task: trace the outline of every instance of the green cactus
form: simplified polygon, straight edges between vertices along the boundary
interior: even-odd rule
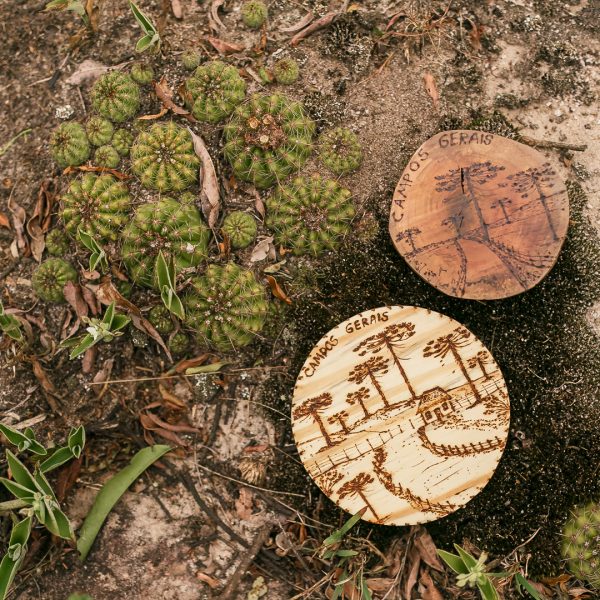
[[[319,156],[324,165],[337,175],[341,175],[346,174],[355,170],[359,167],[362,160],[362,151],[361,146],[356,135],[347,128],[339,127],[323,133],[318,140]]]
[[[133,285],[130,281],[117,280],[115,285],[118,291],[124,298],[129,299],[133,290]]]
[[[108,241],[116,241],[119,229],[128,221],[128,213],[130,205],[130,196],[126,185],[109,174],[96,175],[88,172],[80,179],[73,181],[62,198],[62,209],[61,214],[66,231],[75,238],[79,227],[94,237],[101,243]]]
[[[186,89],[189,93],[189,107],[195,118],[201,121],[213,123],[219,122],[232,113],[236,106],[244,100],[246,91],[246,85],[235,67],[228,65],[221,61],[210,61],[199,67],[194,72],[186,81]]]
[[[161,191],[182,191],[197,181],[200,161],[195,153],[191,137],[189,131],[171,122],[152,125],[149,130],[140,133],[131,149],[131,168],[145,187]]]
[[[97,112],[104,117],[116,123],[121,123],[133,117],[138,111],[140,104],[140,89],[136,82],[127,74],[116,71],[112,71],[101,76],[94,85],[91,92],[92,105]]]
[[[264,326],[268,307],[264,288],[256,279],[253,273],[244,269],[233,263],[229,263],[224,266],[216,265],[209,265],[204,276],[191,279],[192,291],[184,299],[186,314],[186,320],[196,331],[201,342],[222,351],[230,350],[249,344]]]
[[[133,136],[128,130],[121,128],[116,131],[113,136],[112,141],[112,145],[119,154],[124,157],[128,156],[132,145],[134,140]]]
[[[563,534],[563,545],[562,550],[563,558],[567,561],[569,570],[579,579],[587,581],[596,589],[600,589],[600,505],[593,502],[585,506],[575,509],[570,520],[566,523]]]
[[[163,198],[159,201],[141,205],[137,210],[134,217],[122,232],[122,254],[123,260],[134,282],[149,287],[155,286],[155,262],[160,249],[167,259],[172,255],[177,273],[185,268],[198,266],[207,254],[207,247],[210,234],[209,230],[203,222],[197,209],[192,205],[183,205],[177,201],[169,198]]]
[[[91,116],[86,123],[86,133],[91,144],[95,146],[102,146],[108,144],[112,139],[114,131],[114,127],[110,121],[99,116]]]
[[[149,65],[141,63],[135,63],[131,68],[131,78],[137,83],[143,85],[149,84],[154,80],[155,74],[153,68]]]
[[[78,166],[87,161],[90,155],[90,144],[84,128],[81,124],[74,122],[60,124],[53,132],[50,139],[50,152],[52,157],[58,165],[62,168],[70,166]]]
[[[59,229],[52,229],[46,236],[45,241],[46,249],[51,256],[63,256],[69,251],[69,242],[63,231]]]
[[[121,159],[119,154],[115,148],[111,145],[103,145],[96,149],[93,160],[93,164],[96,166],[110,168],[114,169],[118,166]]]
[[[277,83],[285,85],[290,85],[297,81],[299,74],[299,67],[297,62],[291,58],[282,58],[275,63],[273,67],[273,74]]]
[[[168,340],[167,344],[169,349],[173,355],[180,355],[184,353],[189,349],[190,345],[190,340],[188,336],[182,332],[177,332]]]
[[[173,332],[175,326],[171,317],[170,311],[163,305],[157,305],[150,310],[148,316],[149,321],[161,335],[165,335]]]
[[[77,282],[78,278],[77,272],[69,262],[59,258],[50,258],[38,266],[32,276],[32,287],[37,296],[46,301],[58,303],[65,301],[63,290],[65,284],[69,281]]]
[[[309,253],[316,255],[327,249],[334,249],[348,232],[355,213],[350,191],[341,187],[336,181],[324,179],[317,175],[310,177],[298,177],[289,184],[278,188],[267,201],[267,217],[265,223],[269,229],[274,231],[277,242],[292,249],[295,254]]]
[[[257,227],[256,220],[250,214],[240,211],[234,211],[225,217],[222,227],[223,232],[230,238],[231,246],[235,249],[243,249],[250,245],[255,238],[257,233]]]
[[[242,4],[241,13],[242,19],[245,25],[253,29],[259,29],[268,18],[268,9],[265,3],[261,0],[247,0]]]
[[[247,102],[237,107],[230,121],[224,128],[225,145],[224,154],[231,164],[235,175],[244,181],[248,181],[260,188],[268,188],[299,169],[306,161],[312,149],[312,139],[315,129],[314,122],[306,115],[302,105],[281,95],[254,96]]]
[[[201,56],[199,52],[195,50],[186,50],[181,56],[181,60],[183,65],[186,70],[192,71],[196,69],[201,63]]]

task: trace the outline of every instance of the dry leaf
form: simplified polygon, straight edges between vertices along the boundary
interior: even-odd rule
[[[221,28],[226,29],[220,18],[218,14],[218,9],[224,4],[225,0],[213,0],[211,3],[208,15],[209,25],[213,31],[217,31]]]
[[[255,200],[255,209],[261,217],[264,220],[266,213],[266,209],[263,201],[260,195],[256,189],[255,188],[253,189]]]
[[[431,98],[435,109],[439,111],[439,102],[440,98],[434,78],[432,74],[428,72],[426,72],[423,77],[424,82],[426,91]]]
[[[12,215],[12,223],[16,236],[16,241],[15,239],[17,253],[12,255],[16,257],[20,254],[26,257],[31,255],[31,252],[28,241],[25,235],[25,231],[26,213],[24,209],[14,201],[11,194],[7,203],[8,208]]]
[[[196,575],[196,578],[208,584],[209,586],[210,587],[214,589],[220,587],[220,582],[214,578],[202,572],[198,572]]]
[[[26,226],[27,232],[31,240],[30,246],[33,257],[40,263],[45,246],[45,239],[44,235],[50,227],[52,211],[55,195],[50,189],[53,180],[45,179],[42,183],[38,192],[37,199],[33,214],[28,221]]]
[[[236,513],[239,518],[243,520],[248,520],[251,518],[254,498],[254,494],[249,488],[245,487],[241,487],[239,491],[239,496],[235,501],[235,505]]]
[[[38,360],[34,358],[31,358],[31,361],[33,369],[33,373],[45,392],[55,395],[56,393],[56,389]]]
[[[171,0],[171,9],[173,14],[176,19],[182,19],[183,17],[183,12],[180,0]]]
[[[88,374],[92,371],[97,353],[97,346],[93,346],[88,348],[84,354],[82,362],[82,373]]]
[[[311,22],[314,17],[312,11],[309,11],[302,19],[293,25],[285,28],[280,28],[280,31],[286,33],[294,33],[304,28]]]
[[[89,81],[93,81],[111,69],[111,67],[108,67],[94,60],[87,59],[82,62],[72,74],[68,77],[66,81],[69,85],[78,86]]]
[[[167,389],[163,384],[159,384],[159,390],[162,398],[165,402],[165,405],[172,409],[179,410],[186,408],[186,404],[174,394]]]
[[[158,119],[165,115],[168,111],[168,108],[163,105],[161,109],[158,113],[155,114],[145,115],[137,118],[137,120],[153,120]]]
[[[277,298],[283,301],[288,304],[292,305],[292,300],[287,295],[275,278],[271,275],[267,275],[267,280],[271,289],[272,294]]]
[[[1,212],[0,213],[0,227],[4,227],[10,229],[10,223],[7,215]]]
[[[114,365],[115,359],[111,358],[105,360],[101,369],[97,372],[92,381],[96,384],[100,384],[105,382],[109,380]]]
[[[422,600],[445,600],[435,585],[431,577],[431,576],[427,570],[422,570],[420,580],[420,588],[424,588],[419,590],[421,594]]]
[[[104,167],[93,166],[85,165],[79,166],[72,166],[66,167],[63,171],[64,175],[73,173],[77,171],[86,172],[93,172],[108,173],[120,180],[126,180],[130,178],[130,176],[122,172],[115,169]]]
[[[267,258],[275,258],[276,254],[275,249],[273,242],[273,236],[270,236],[259,241],[254,248],[250,257],[250,262],[258,262],[263,260]]]
[[[417,582],[418,573],[421,561],[418,550],[413,546],[409,552],[408,558],[409,572],[405,585],[404,593],[406,598],[411,598],[412,591]]]
[[[205,363],[209,356],[209,354],[204,354],[197,357],[192,358],[188,359],[184,359],[177,363],[172,370],[175,373],[181,373],[185,372],[189,368],[199,366]]]
[[[209,43],[221,54],[225,54],[239,52],[245,50],[245,47],[242,45],[229,42],[210,36],[205,37]]]
[[[374,592],[383,593],[389,593],[392,588],[398,581],[394,578],[370,578],[366,580],[366,582],[370,591]]]
[[[334,19],[334,18],[340,14],[337,10],[326,14],[316,21],[315,21],[294,35],[290,41],[290,46],[295,46],[303,39],[309,36],[313,33],[329,25]]]
[[[200,178],[201,184],[200,197],[200,201],[202,212],[206,219],[210,228],[214,229],[219,216],[220,208],[220,203],[219,184],[213,162],[202,138],[196,134],[188,127],[188,130],[192,137],[195,152],[201,161],[200,170]]]
[[[64,286],[63,291],[65,299],[74,310],[78,318],[87,317],[89,313],[89,307],[83,296],[82,289],[80,285],[69,280]]]
[[[174,432],[193,433],[199,433],[200,430],[190,425],[184,424],[171,424],[164,421],[154,414],[150,412],[146,412],[141,414],[149,418],[148,424],[150,421],[154,423],[156,427],[165,429],[166,430]],[[154,429],[151,425],[148,429]]]
[[[421,558],[427,565],[436,570],[440,571],[444,571],[444,567],[439,559],[435,545],[428,531],[423,527],[418,527],[418,531],[414,540],[414,544],[419,552]]]
[[[175,114],[182,116],[191,122],[196,122],[196,119],[191,115],[189,111],[177,105],[173,100],[174,92],[168,87],[165,76],[163,76],[159,82],[154,82],[154,89],[157,96],[163,105],[165,107],[170,110]]]
[[[89,25],[93,32],[96,32],[98,29],[98,24],[99,8],[94,5],[94,0],[86,0],[85,7],[85,11],[88,17]]]

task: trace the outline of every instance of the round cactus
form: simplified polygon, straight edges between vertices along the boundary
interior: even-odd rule
[[[104,117],[116,123],[122,123],[135,115],[139,109],[140,103],[140,89],[136,82],[127,74],[116,71],[112,71],[101,76],[94,85],[91,92],[92,105],[97,112]]]
[[[131,68],[131,77],[135,82],[139,84],[144,85],[151,83],[155,76],[153,68],[149,65],[141,63],[135,63]]]
[[[230,238],[231,246],[235,249],[243,249],[250,245],[256,236],[257,230],[257,225],[255,220],[250,214],[240,211],[234,211],[225,217],[222,228],[223,232]]]
[[[126,299],[130,298],[131,294],[133,290],[133,284],[128,281],[119,280],[115,283],[118,292]]]
[[[268,17],[268,9],[265,3],[261,0],[248,0],[242,5],[241,12],[242,19],[245,25],[253,29],[257,29],[261,27]]]
[[[175,327],[170,315],[171,315],[170,311],[163,305],[157,305],[150,310],[148,316],[149,321],[161,335],[165,335],[171,333]]]
[[[53,132],[50,139],[50,152],[52,157],[60,167],[78,166],[87,161],[90,155],[90,144],[84,128],[81,124],[74,122],[60,124]]]
[[[46,301],[59,303],[65,301],[63,290],[65,284],[69,281],[77,282],[78,278],[77,272],[69,262],[59,258],[51,258],[40,264],[32,275],[32,287],[37,296]]]
[[[86,123],[86,133],[91,144],[95,146],[102,146],[109,143],[113,136],[114,130],[112,123],[108,120],[98,116],[91,116]]]
[[[349,230],[351,221],[355,214],[350,191],[341,187],[337,182],[314,176],[312,177],[298,177],[288,185],[280,187],[267,201],[267,218],[265,222],[268,228],[274,231],[277,242],[285,246],[289,246],[295,254],[309,253],[316,255],[327,249],[334,249]]]
[[[155,264],[157,255],[161,249],[167,261],[172,255],[177,273],[185,268],[198,266],[206,256],[209,237],[209,230],[203,222],[197,209],[192,205],[182,205],[178,201],[168,198],[163,198],[159,201],[142,205],[138,208],[133,219],[122,232],[122,257],[134,282],[150,287],[155,286]]]
[[[187,130],[170,121],[165,124],[155,124],[148,130],[140,133],[131,149],[131,168],[145,187],[161,191],[182,191],[197,181],[200,162],[195,152],[190,134]]]
[[[181,56],[181,60],[183,65],[186,70],[192,71],[196,69],[201,63],[201,56],[199,52],[195,50],[186,50]]]
[[[128,130],[120,128],[116,131],[113,136],[112,141],[112,145],[119,154],[124,157],[128,156],[132,145],[134,140],[133,136]]]
[[[360,144],[356,135],[348,129],[339,127],[326,132],[321,135],[318,142],[320,158],[324,165],[334,173],[340,175],[348,173],[357,169],[360,165],[362,158],[362,150]]]
[[[277,83],[285,85],[293,84],[299,78],[299,67],[297,62],[291,58],[282,58],[275,63],[273,67],[273,74]]]
[[[204,276],[192,279],[191,283],[193,290],[184,299],[186,314],[186,320],[196,331],[202,342],[223,351],[249,344],[264,325],[268,307],[264,288],[256,279],[253,273],[243,269],[232,262],[224,266],[212,265],[208,267]]]
[[[69,246],[69,242],[63,231],[59,229],[54,229],[46,235],[45,241],[46,249],[50,255],[57,256],[64,256],[68,252]]]
[[[246,85],[235,67],[226,64],[221,61],[210,61],[196,69],[192,76],[186,80],[186,88],[189,93],[190,100],[189,104],[192,113],[197,120],[213,123],[219,122],[232,113],[236,106],[245,99]]]
[[[575,510],[565,526],[563,535],[564,539],[562,551],[563,557],[568,563],[568,568],[577,578],[587,581],[596,589],[600,589],[600,506],[594,502]]]
[[[93,161],[94,165],[101,167],[111,168],[113,169],[117,167],[120,161],[120,155],[114,147],[110,145],[102,145],[95,151]]]
[[[230,121],[224,128],[225,143],[224,154],[231,164],[235,175],[244,181],[248,181],[260,188],[268,188],[297,170],[305,163],[312,149],[312,139],[315,129],[314,122],[306,115],[302,105],[281,95],[254,96],[247,102],[237,107]]]
[[[88,172],[82,178],[72,182],[62,199],[62,209],[61,214],[66,231],[75,238],[79,227],[96,238],[101,242],[116,241],[119,229],[127,222],[130,203],[130,196],[126,185],[109,174],[96,175]]]
[[[173,355],[180,355],[186,352],[189,348],[190,344],[190,340],[188,336],[182,332],[177,332],[169,339],[167,344],[169,349]]]

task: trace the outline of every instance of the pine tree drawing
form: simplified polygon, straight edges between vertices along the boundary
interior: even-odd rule
[[[346,497],[352,497],[356,496],[360,497],[371,512],[375,519],[379,521],[380,519],[373,507],[370,503],[365,493],[365,489],[374,482],[374,478],[370,474],[364,473],[359,473],[356,477],[342,485],[338,490],[339,499],[343,499]]]
[[[328,419],[328,423],[333,424],[331,425],[339,424],[339,425],[344,433],[349,433],[349,429],[346,422],[349,416],[348,411],[343,410],[331,416]]]
[[[490,353],[484,350],[480,351],[473,357],[468,360],[468,367],[472,369],[477,367],[481,370],[483,377],[487,380],[491,379],[491,374],[486,371],[486,365],[493,364],[493,359]]]
[[[367,418],[371,415],[366,407],[365,402],[369,397],[369,391],[367,387],[362,387],[357,390],[353,392],[348,393],[346,399],[350,405],[359,404],[363,410],[365,418]]]
[[[369,379],[381,398],[386,408],[390,405],[377,378],[377,375],[385,375],[389,369],[389,360],[380,356],[368,358],[368,360],[355,366],[349,374],[348,381],[360,385],[366,380]]]
[[[309,398],[294,410],[293,415],[294,419],[301,419],[310,418],[317,424],[326,442],[327,446],[332,446],[333,444],[329,434],[326,429],[319,413],[329,407],[332,403],[333,399],[331,394],[327,392],[315,397]]]

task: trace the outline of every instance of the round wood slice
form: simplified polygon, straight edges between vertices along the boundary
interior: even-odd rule
[[[371,522],[398,525],[422,523],[443,517],[464,505],[483,488],[493,473],[505,447],[510,421],[510,402],[503,377],[491,354],[471,332],[454,320],[436,312],[409,306],[393,306],[366,311],[340,324],[323,337],[308,357],[297,380],[292,405],[292,426],[302,463],[327,497],[353,515],[366,507],[363,518]]]
[[[509,297],[532,288],[548,273],[555,263],[567,232],[569,217],[569,206],[566,188],[549,162],[538,151],[512,140],[486,132],[459,130],[439,133],[424,143],[413,156],[405,169],[395,190],[391,208],[389,229],[395,247],[417,273],[436,288],[451,296],[470,299],[497,299]]]

